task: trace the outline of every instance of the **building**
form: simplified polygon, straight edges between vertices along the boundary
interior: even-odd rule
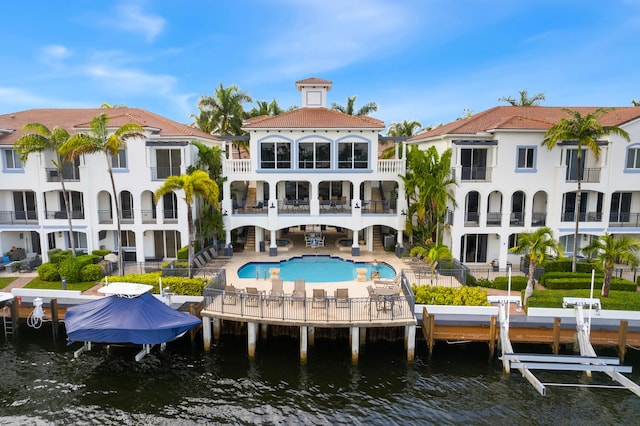
[[[23,126],[28,123],[40,123],[52,129],[56,126],[64,128],[71,134],[88,131],[91,119],[103,113],[110,116],[109,125],[115,129],[126,123],[137,123],[144,129],[145,138],[128,140],[126,149],[111,159],[121,212],[121,232],[125,260],[137,260],[175,258],[177,250],[188,243],[188,226],[185,213],[186,205],[177,193],[168,194],[156,205],[153,200],[153,194],[168,176],[186,173],[187,169],[197,158],[197,150],[190,142],[198,141],[209,146],[221,146],[223,141],[189,126],[175,122],[141,109],[124,107],[109,109],[37,109],[0,115],[0,152],[1,156],[0,183],[0,252],[5,253],[13,247],[25,249],[26,253],[38,253],[47,261],[47,250],[55,248],[67,249],[71,247],[67,215],[64,207],[60,178],[51,161],[57,160],[55,152],[32,154],[24,165],[19,159],[13,145],[24,133]],[[65,164],[62,171],[65,185],[69,192],[76,248],[86,251],[102,248],[117,250],[116,225],[111,183],[103,154],[82,157],[74,164]]]
[[[246,120],[242,128],[249,133],[249,159],[226,159],[224,166],[225,178],[222,206],[224,213],[227,245],[232,243],[232,231],[244,229],[248,246],[258,251],[264,247],[273,256],[277,255],[277,238],[292,227],[335,227],[346,232],[351,241],[352,255],[359,255],[361,250],[372,251],[374,242],[386,234],[394,235],[395,243],[402,245],[406,206],[402,179],[405,169],[404,159],[378,159],[379,132],[386,127],[381,120],[365,116],[351,116],[327,108],[327,97],[333,83],[317,78],[296,81],[296,89],[301,92],[301,108],[274,116],[261,116]]]
[[[526,107],[500,106],[419,134],[409,139],[408,143],[424,148],[434,145],[440,152],[452,148],[452,170],[458,183],[452,190],[458,207],[449,215],[445,241],[451,248],[454,255],[466,264],[497,262],[503,269],[510,262],[516,265],[520,258],[507,250],[515,245],[518,233],[531,231],[538,227],[548,226],[568,251],[572,252],[575,227],[577,181],[578,173],[582,176],[582,200],[579,215],[580,225],[578,247],[584,246],[594,237],[606,233],[640,236],[640,107],[620,107],[600,117],[602,125],[619,126],[631,135],[631,143],[617,136],[606,136],[599,142],[601,153],[598,160],[584,147],[581,167],[578,171],[576,141],[564,141],[550,151],[541,146],[546,131],[567,114],[560,107]],[[570,108],[578,111],[583,115],[595,111],[594,107]]]

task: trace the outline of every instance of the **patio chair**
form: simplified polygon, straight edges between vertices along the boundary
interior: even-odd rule
[[[347,308],[349,307],[349,303],[348,288],[340,288],[335,290],[334,295],[336,303],[336,308]]]
[[[327,307],[326,289],[313,289],[312,309],[313,308],[319,308],[323,309]]]
[[[223,294],[223,304],[231,304],[235,305],[237,303],[237,299],[238,293],[236,288],[232,285],[226,285]]]
[[[283,280],[279,278],[272,278],[272,288],[269,294],[267,301],[267,306],[271,302],[276,301],[279,306],[282,302],[284,297],[283,284]]]
[[[259,301],[262,294],[264,294],[264,291],[260,291],[255,287],[247,287],[246,290],[247,295],[246,298],[246,306],[249,306],[256,307],[259,305]]]
[[[306,291],[305,286],[306,284],[304,279],[296,279],[294,282],[294,289],[292,295],[291,304],[295,301],[300,301],[304,302],[304,301],[306,297]]]

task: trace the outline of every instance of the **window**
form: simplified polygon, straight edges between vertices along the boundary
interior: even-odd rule
[[[465,148],[461,150],[461,159],[462,173],[461,180],[485,180],[487,177],[487,149]]]
[[[630,147],[627,151],[626,169],[630,169],[636,171],[640,171],[640,147]]]
[[[112,168],[115,169],[126,169],[127,167],[127,154],[126,149],[121,149],[117,154],[112,156],[111,159]]]
[[[338,144],[338,168],[355,169],[364,169],[368,168],[368,143],[364,142],[342,142]]]
[[[516,171],[535,171],[536,161],[536,147],[518,147],[517,152],[517,166]]]
[[[160,149],[156,151],[156,174],[153,178],[153,180],[163,180],[170,176],[179,176],[181,167],[181,151],[178,149]]]
[[[263,169],[291,169],[291,144],[288,142],[264,142],[260,144],[260,167]]]
[[[14,171],[23,169],[23,165],[18,156],[16,151],[13,149],[4,149],[3,152],[3,162],[5,170],[9,170]]]
[[[330,168],[330,143],[326,142],[305,142],[303,143],[299,143],[298,150],[298,168],[303,169],[325,169]]]

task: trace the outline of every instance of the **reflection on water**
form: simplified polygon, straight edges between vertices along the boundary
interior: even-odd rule
[[[0,389],[0,424],[163,424],[222,423],[245,424],[267,423],[340,424],[573,424],[577,422],[612,424],[632,424],[640,411],[640,398],[628,391],[578,388],[549,388],[547,397],[542,397],[517,373],[503,375],[499,361],[487,363],[488,349],[482,345],[437,346],[433,360],[427,360],[425,346],[418,344],[416,363],[407,365],[402,343],[379,342],[364,347],[359,365],[351,365],[348,342],[318,339],[310,352],[307,366],[300,366],[297,358],[298,341],[287,338],[275,338],[259,343],[256,360],[248,361],[245,338],[226,336],[208,354],[193,349],[185,342],[174,342],[165,353],[154,352],[138,364],[132,359],[139,348],[116,348],[108,354],[101,347],[74,359],[73,348],[53,343],[49,334],[29,331],[17,343],[0,341],[0,366],[2,373]],[[542,381],[588,382],[584,375],[577,373],[539,373]],[[633,380],[639,382],[640,358],[637,352],[631,352],[627,361],[634,366]],[[611,383],[595,375],[591,382]]]

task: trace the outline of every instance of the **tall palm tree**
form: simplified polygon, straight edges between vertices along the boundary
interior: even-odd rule
[[[581,250],[583,253],[598,260],[603,263],[604,275],[604,279],[601,293],[602,297],[609,297],[610,284],[616,262],[626,263],[633,267],[637,267],[640,260],[637,254],[640,250],[640,240],[625,236],[615,238],[613,234],[606,233],[596,238],[591,240],[589,244]]]
[[[256,101],[257,106],[251,109],[248,113],[248,117],[254,117],[267,115],[268,116],[273,116],[281,114],[285,112],[279,105],[277,101],[274,98],[270,103],[266,101]]]
[[[562,250],[561,244],[553,238],[553,231],[548,227],[542,227],[532,232],[518,234],[517,241],[517,245],[511,248],[510,251],[516,254],[525,254],[529,261],[528,281],[525,293],[524,302],[525,306],[528,298],[533,294],[535,276],[535,272],[537,265],[543,263],[549,255],[553,255],[557,256]]]
[[[539,102],[545,100],[545,96],[544,93],[539,93],[533,96],[534,97],[529,97],[526,89],[519,91],[520,99],[515,99],[512,97],[502,97],[497,100],[499,101],[506,102],[514,106],[539,106]]]
[[[64,129],[56,126],[51,130],[43,124],[37,123],[29,123],[22,128],[30,133],[25,134],[18,139],[14,146],[22,162],[26,163],[30,155],[34,153],[41,153],[45,151],[55,151],[57,159],[52,159],[53,166],[57,169],[57,174],[60,180],[63,196],[64,206],[68,222],[71,250],[74,257],[76,256],[76,250],[75,239],[72,226],[72,217],[68,193],[65,186],[63,170],[63,162],[59,157],[59,148],[69,139],[69,133]]]
[[[422,125],[419,121],[413,120],[404,120],[400,123],[395,122],[390,125],[387,132],[387,136],[396,137],[410,137],[422,129]],[[395,157],[395,143],[394,146],[388,147],[381,153],[380,157],[384,159],[389,159]],[[401,156],[402,150],[399,151]]]
[[[599,159],[600,147],[598,144],[598,139],[604,136],[612,134],[621,137],[630,142],[629,134],[618,126],[603,126],[599,120],[600,116],[613,110],[612,108],[598,108],[593,112],[582,116],[580,112],[568,109],[562,109],[569,116],[561,119],[546,132],[544,139],[541,144],[549,150],[553,149],[558,142],[567,141],[577,141],[577,189],[575,206],[574,210],[575,222],[575,227],[573,243],[572,272],[576,272],[576,264],[577,260],[580,210],[581,205],[582,155],[582,147],[584,146],[590,150],[597,161]]]
[[[202,130],[208,133],[223,136],[238,136],[243,134],[241,128],[245,116],[244,105],[246,103],[252,102],[252,98],[246,93],[242,91],[235,84],[224,88],[221,82],[219,87],[215,89],[213,96],[202,96],[198,102],[198,107],[201,113],[196,119],[195,125]],[[239,157],[241,149],[247,150],[248,146],[248,141],[235,141],[234,144],[238,150]]]
[[[425,246],[416,246],[411,249],[410,256],[421,256],[428,264],[431,270],[431,284],[433,284],[433,278],[435,275],[435,271],[439,261],[443,259],[452,259],[453,256],[447,246],[434,243],[430,243]]]
[[[357,96],[353,96],[351,97],[347,97],[347,101],[346,105],[342,105],[335,103],[335,102],[331,104],[331,109],[341,112],[345,114],[359,116],[363,116],[368,115],[378,110],[378,105],[374,102],[370,102],[364,105],[356,111],[355,108],[355,103]]]
[[[195,256],[194,244],[195,238],[195,229],[193,217],[192,206],[195,196],[200,196],[207,200],[213,206],[218,206],[219,189],[217,184],[213,181],[205,171],[200,170],[196,170],[189,174],[185,174],[178,176],[171,176],[166,179],[161,187],[156,190],[154,194],[154,199],[156,203],[161,197],[170,192],[177,190],[184,190],[184,200],[187,206],[187,214],[189,239],[188,252],[189,277],[193,277],[192,268]]]
[[[106,160],[108,173],[111,181],[114,203],[116,214],[118,255],[118,263],[120,274],[124,274],[124,267],[122,246],[121,239],[121,214],[115,182],[112,169],[112,157],[118,154],[120,150],[126,148],[126,140],[133,138],[143,138],[145,135],[142,127],[134,123],[125,124],[113,131],[108,128],[109,116],[103,113],[93,118],[90,124],[90,132],[74,134],[60,147],[60,153],[68,160],[74,160],[85,154],[103,154]]]

